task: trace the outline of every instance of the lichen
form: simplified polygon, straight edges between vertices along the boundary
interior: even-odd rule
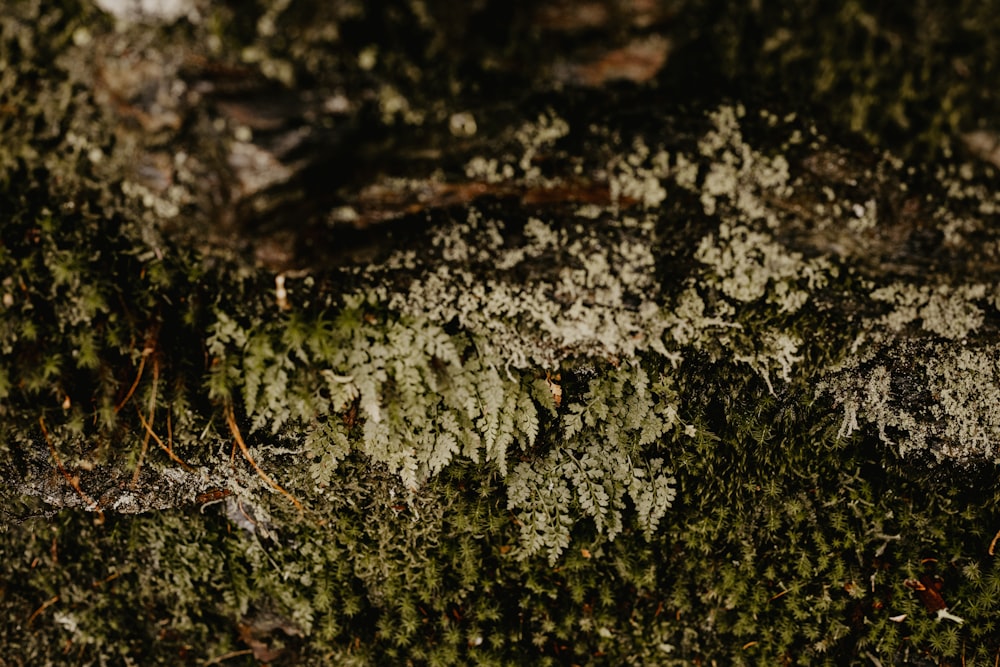
[[[534,163],[540,152],[551,148],[554,143],[568,134],[570,129],[565,120],[550,110],[546,113],[540,114],[534,122],[525,122],[511,134],[515,148],[501,159],[479,155],[471,157],[465,165],[464,174],[471,179],[483,180],[488,183],[497,183],[514,180],[535,184],[546,184],[540,167]]]
[[[708,115],[712,122],[712,127],[698,142],[700,156],[712,158],[700,189],[700,199],[706,215],[715,214],[720,197],[727,199],[729,206],[735,209],[737,217],[748,221],[763,220],[772,228],[776,223],[775,212],[760,199],[761,193],[766,192],[771,196],[786,197],[792,192],[788,183],[788,164],[784,156],[765,157],[744,141],[738,120],[747,113],[742,105],[725,105]]]
[[[833,266],[825,257],[806,260],[799,253],[791,252],[764,233],[756,232],[745,226],[732,226],[727,222],[722,222],[716,234],[703,237],[695,253],[695,258],[710,267],[711,274],[718,282],[718,287],[724,295],[738,302],[753,302],[764,298],[778,307],[779,312],[793,313],[799,310],[816,290],[826,285],[830,274],[836,274]]]
[[[613,158],[608,166],[610,195],[612,203],[618,203],[622,198],[635,199],[648,208],[660,206],[667,197],[667,192],[663,184],[670,171],[670,154],[661,150],[651,157],[649,148],[641,138],[636,138],[633,143],[632,150],[618,158]]]
[[[1000,441],[1000,421],[997,414],[997,382],[1000,378],[996,346],[979,344],[955,349],[935,342],[897,344],[879,353],[879,361],[850,358],[838,375],[820,384],[820,391],[833,394],[843,407],[844,415],[840,433],[844,438],[859,429],[861,420],[874,425],[881,440],[904,455],[931,454],[939,460],[1000,462],[996,443]]]
[[[516,233],[521,240],[516,242],[509,228],[515,225],[489,217],[472,207],[466,221],[438,231],[432,242],[443,261],[431,264],[431,255],[423,258],[426,269],[403,290],[388,295],[386,306],[405,315],[427,317],[439,323],[454,322],[480,337],[484,353],[507,360],[505,366],[522,369],[532,367],[553,369],[569,354],[594,354],[608,357],[627,356],[658,343],[664,326],[660,311],[654,256],[650,249],[656,245],[655,217],[622,217],[616,225],[557,227],[537,216],[530,217]],[[560,257],[560,265],[548,268],[544,264],[549,257]],[[390,257],[386,265],[398,264],[398,258]]]
[[[951,340],[961,340],[973,333],[984,323],[984,311],[974,303],[983,300],[988,288],[982,284],[960,286],[956,288],[946,285],[934,287],[907,285],[898,283],[874,290],[870,295],[873,300],[892,304],[895,308],[879,320],[879,324],[890,331],[897,332],[918,319],[922,329]]]

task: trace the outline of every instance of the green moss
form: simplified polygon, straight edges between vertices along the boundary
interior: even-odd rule
[[[996,18],[992,8],[976,3],[931,4],[890,8],[857,1],[833,4],[808,1],[749,6],[738,8],[714,2],[689,3],[692,31],[680,33],[684,40],[674,57],[678,67],[674,76],[681,77],[693,69],[700,78],[716,64],[728,79],[752,92],[764,90],[807,102],[813,109],[831,118],[838,127],[864,136],[875,145],[887,146],[906,156],[929,157],[959,149],[961,133],[989,124],[995,110],[987,92],[995,86],[997,45],[995,40]],[[720,85],[709,77],[709,85]]]
[[[3,16],[0,44],[5,65],[22,56],[36,68],[4,66],[0,210],[13,212],[0,228],[0,431],[5,519],[0,534],[0,644],[25,663],[136,664],[691,664],[830,664],[995,658],[1000,570],[989,553],[1000,496],[990,467],[971,484],[918,456],[930,446],[947,457],[981,455],[995,434],[994,395],[973,390],[997,379],[985,353],[998,301],[984,284],[951,280],[957,254],[977,238],[976,258],[992,261],[994,197],[970,169],[924,177],[935,202],[925,219],[946,241],[931,288],[916,284],[914,268],[889,262],[883,275],[864,265],[908,232],[879,216],[886,191],[905,200],[909,182],[897,160],[867,154],[855,162],[796,117],[725,104],[687,119],[632,125],[619,114],[591,123],[578,100],[495,134],[497,157],[472,144],[433,177],[401,188],[476,177],[517,203],[484,200],[405,219],[420,228],[376,264],[274,275],[183,228],[194,176],[177,171],[179,190],[158,192],[132,181],[133,136],[114,134],[119,119],[89,96],[87,61],[50,58],[78,39],[92,9],[70,6],[49,12],[28,1]],[[304,11],[301,5],[210,13],[202,25],[174,27],[178,41],[211,32],[222,51],[246,41],[236,58],[277,82],[372,75],[379,127],[436,118],[416,82],[379,80],[428,54],[377,48],[359,62],[354,47],[400,19],[343,3],[290,44],[278,28]],[[935,583],[954,620],[936,618],[914,587],[922,578]],[[563,208],[524,203],[558,187],[579,198]],[[845,104],[866,120],[876,113],[865,84]],[[838,16],[856,30],[871,22],[853,5]],[[854,75],[825,63],[834,84]],[[884,446],[905,431],[911,447]]]

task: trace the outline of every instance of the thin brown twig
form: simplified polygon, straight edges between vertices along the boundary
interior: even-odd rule
[[[222,662],[233,658],[251,654],[253,653],[253,649],[245,649],[243,650],[233,651],[216,657],[202,663],[203,667],[207,667],[210,665],[220,664]]]
[[[143,417],[142,413],[137,411],[137,413],[141,423],[148,434],[168,456],[172,460],[191,472],[193,469],[174,453],[171,447],[164,443],[160,437],[153,431],[151,426],[147,420]],[[169,420],[169,412],[168,414],[168,422]]]
[[[50,437],[44,422],[44,417],[39,417],[39,421],[42,432],[58,470],[70,485],[87,504],[88,508],[93,508],[98,512],[99,520],[102,524],[104,520],[103,512],[100,509],[98,503],[81,489],[78,479],[73,476],[65,469]]]
[[[119,412],[130,399],[136,390],[141,380],[144,370],[145,363],[148,356],[153,352],[152,348],[147,347],[143,351],[137,371],[136,378],[125,396],[119,404],[115,408],[115,413]]]
[[[116,579],[121,576],[121,572],[115,572],[107,577],[99,581],[95,581],[91,584],[93,588],[97,588]]]
[[[287,498],[301,511],[303,511],[303,507],[299,501],[290,493],[278,484],[260,468],[250,453],[248,448],[244,441],[236,423],[232,405],[226,406],[226,420],[236,442],[245,458],[252,466],[260,477],[272,487]]]
[[[146,426],[146,433],[143,439],[139,456],[130,486],[134,487],[137,485],[142,465],[148,450],[148,444],[151,435],[154,435],[151,424],[154,420],[156,405],[156,398],[158,386],[159,370],[159,366],[158,359],[154,357],[153,362],[153,382],[151,390],[149,406],[149,418],[150,426]],[[145,424],[145,420],[142,420],[141,410],[137,407],[140,416],[140,420]]]
[[[47,600],[31,614],[27,621],[27,626],[30,627],[34,620],[46,609],[59,601],[60,597],[57,595]]]
[[[171,458],[173,457],[172,440],[172,423],[171,418],[173,405],[168,403],[168,408],[166,420],[167,420],[167,451]]]
[[[1000,531],[998,531],[991,542],[988,549],[988,555],[993,556],[995,552],[995,547],[997,543],[1000,538]]]

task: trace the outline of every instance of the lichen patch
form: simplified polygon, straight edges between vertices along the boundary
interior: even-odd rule
[[[845,412],[840,434],[846,437],[859,428],[859,420],[874,425],[880,439],[903,455],[930,452],[937,458],[957,461],[982,460],[1000,463],[1000,366],[1000,349],[995,345],[953,349],[938,343],[900,345],[882,353],[883,363],[872,366],[852,360],[844,373],[821,384],[820,391],[833,393]]]
[[[525,368],[534,365],[552,369],[566,355],[584,353],[608,357],[628,356],[659,341],[663,327],[653,249],[657,239],[652,217],[623,217],[616,228],[623,233],[608,235],[607,229],[581,225],[570,229],[558,227],[538,216],[528,218],[516,240],[505,223],[473,210],[465,221],[435,231],[432,243],[440,253],[441,264],[426,264],[421,276],[388,296],[388,306],[395,311],[444,323],[454,321],[480,338],[488,352],[510,360],[512,367]],[[557,266],[551,266],[553,257],[561,258]]]
[[[919,286],[901,283],[894,283],[873,291],[870,296],[876,301],[893,304],[893,310],[879,319],[878,323],[894,332],[899,332],[912,323],[919,322],[922,329],[951,340],[961,340],[977,330],[984,322],[984,312],[974,301],[986,298],[987,288],[982,284],[956,286],[940,285],[936,287]]]

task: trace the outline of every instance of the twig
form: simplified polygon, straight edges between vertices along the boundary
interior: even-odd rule
[[[164,443],[156,434],[140,412],[138,415],[141,423],[148,433],[163,451],[166,452],[170,459],[182,466],[187,470],[192,471],[193,469],[174,453],[171,447]]]
[[[93,588],[97,588],[116,579],[121,576],[121,572],[115,572],[105,578],[99,581],[95,581],[91,584]]]
[[[171,414],[169,409],[167,413],[167,421],[168,443],[164,444],[161,438],[154,432],[150,423],[143,417],[142,413],[136,410],[141,423],[147,432],[164,452],[166,452],[170,459],[179,464],[187,470],[192,471],[193,469],[175,454],[172,449],[172,437]]]
[[[38,616],[46,609],[56,603],[61,598],[57,595],[45,601],[45,602],[31,614],[27,621],[27,627],[30,627],[34,620]]]
[[[304,509],[300,502],[291,494],[279,485],[261,469],[251,455],[247,446],[244,441],[236,423],[232,405],[226,406],[226,420],[236,442],[245,458],[252,466],[260,477],[273,488],[290,500],[301,512]]]
[[[224,654],[203,662],[202,665],[205,667],[212,665],[220,664],[222,662],[233,658],[254,653],[252,649],[245,649]]]
[[[997,543],[1000,538],[1000,531],[998,531],[991,542],[988,549],[988,555],[993,556],[995,551],[995,547]]]
[[[169,455],[173,458],[172,440],[172,423],[171,419],[173,406],[172,403],[168,405],[167,418],[167,433],[168,437],[167,446],[167,451]]]
[[[57,469],[71,486],[87,504],[88,509],[92,509],[97,511],[100,523],[104,522],[104,516],[97,503],[87,494],[80,488],[78,479],[68,473],[62,463],[57,451],[52,442],[44,422],[44,417],[39,417],[39,421],[42,432],[57,467]]]
[[[148,444],[151,435],[154,435],[151,425],[146,425],[146,421],[142,419],[142,415],[137,405],[137,412],[139,413],[140,419],[146,427],[146,433],[143,439],[139,456],[130,486],[134,487],[137,485],[142,465],[148,450]],[[153,381],[150,398],[149,407],[149,422],[153,422],[155,414],[156,404],[156,398],[158,386],[159,367],[158,360],[154,356],[153,365]]]
[[[119,412],[130,399],[136,390],[139,384],[143,374],[146,359],[153,351],[152,347],[148,347],[143,350],[137,371],[136,378],[125,396],[122,400],[115,408],[115,413]]]

